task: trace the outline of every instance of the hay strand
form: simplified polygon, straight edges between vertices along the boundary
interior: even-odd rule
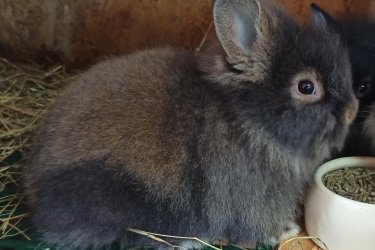
[[[29,151],[31,133],[60,89],[72,80],[72,75],[67,73],[62,65],[54,66],[45,66],[37,65],[32,63],[27,65],[13,63],[4,58],[0,58],[0,240],[17,235],[21,235],[26,239],[30,240],[30,238],[26,233],[28,228],[23,228],[22,222],[26,215],[25,213],[21,212],[20,207],[24,202],[25,197],[21,192],[19,183],[21,174],[21,165],[19,161],[23,153]],[[12,187],[10,191],[6,189]]]
[[[294,250],[296,245],[298,244],[299,245],[301,250],[305,250],[302,243],[301,242],[306,240],[310,240],[314,239],[319,241],[325,248],[326,250],[330,250],[329,249],[326,245],[320,238],[313,236],[297,236],[286,240],[281,244],[279,245],[278,250],[283,250],[283,247],[289,244],[290,244],[288,250]]]
[[[198,46],[195,50],[196,53],[199,53],[201,50],[203,46],[204,46],[211,31],[213,26],[213,22],[212,19],[209,25],[204,33],[204,35],[201,40],[199,45]]]
[[[152,239],[168,245],[174,248],[180,248],[185,249],[185,248],[178,246],[172,244],[164,240],[159,238],[160,237],[168,238],[179,239],[192,240],[200,242],[202,244],[215,250],[222,250],[196,237],[192,237],[176,236],[160,234],[148,232],[142,230],[130,228],[129,227],[128,231],[142,235],[148,237]]]

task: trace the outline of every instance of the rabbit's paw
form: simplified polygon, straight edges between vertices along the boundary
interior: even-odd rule
[[[280,236],[278,238],[274,237],[273,237],[269,240],[270,244],[275,245],[284,240],[288,239],[297,235],[301,232],[301,227],[294,222],[289,222],[284,232],[282,232]]]
[[[200,242],[195,240],[184,240],[186,241],[182,241],[179,246],[182,248],[187,249],[201,249],[205,246]]]
[[[287,227],[285,231],[280,235],[279,240],[280,241],[287,239],[288,239],[297,235],[301,232],[301,229],[299,225],[298,225],[294,222],[289,222]]]

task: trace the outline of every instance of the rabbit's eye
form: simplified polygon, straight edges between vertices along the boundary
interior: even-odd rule
[[[369,82],[364,82],[363,84],[362,82],[356,91],[356,96],[359,98],[361,98],[365,96],[370,90],[370,86]]]
[[[324,95],[324,88],[321,81],[319,76],[314,69],[311,68],[304,71],[297,73],[291,80],[290,92],[293,99],[301,103],[305,104],[314,103],[319,101],[323,99]]]
[[[311,95],[315,93],[315,87],[313,82],[309,80],[301,80],[298,84],[298,91],[303,94],[306,95]]]

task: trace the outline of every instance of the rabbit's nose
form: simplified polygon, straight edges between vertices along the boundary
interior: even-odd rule
[[[345,118],[349,125],[350,124],[354,121],[354,120],[356,116],[358,110],[359,104],[357,99],[353,96],[352,101],[347,107],[346,110],[345,114]]]

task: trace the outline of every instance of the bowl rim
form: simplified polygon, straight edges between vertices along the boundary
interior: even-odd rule
[[[339,169],[347,167],[371,167],[375,168],[375,157],[364,157],[354,156],[352,157],[344,157],[335,159],[327,162],[319,166],[315,173],[314,177],[314,181],[319,188],[320,189],[327,194],[332,195],[346,202],[351,203],[358,206],[367,207],[373,209],[375,208],[375,204],[366,203],[350,199],[335,193],[329,189],[323,184],[322,179],[323,175],[329,172]]]

